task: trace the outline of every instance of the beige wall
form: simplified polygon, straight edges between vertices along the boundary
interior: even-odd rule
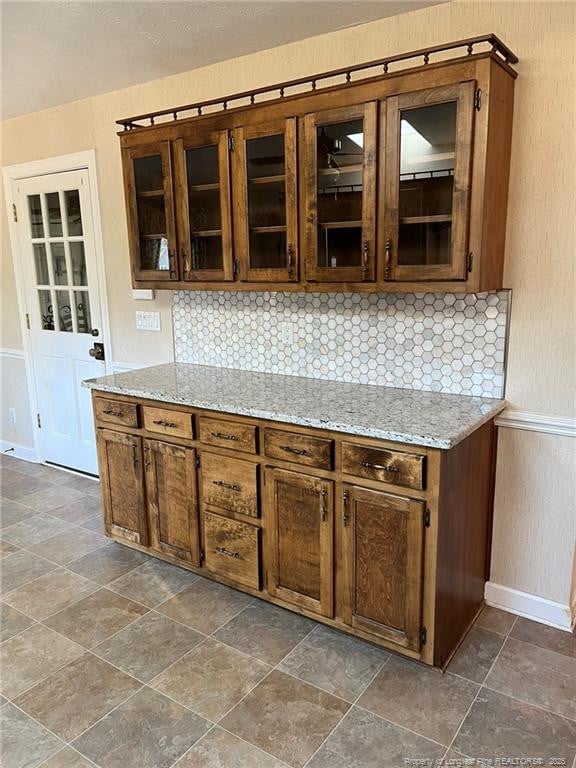
[[[120,117],[224,94],[448,40],[495,32],[520,56],[516,95],[505,283],[514,290],[512,314],[507,398],[514,409],[564,417],[573,414],[575,389],[574,222],[576,211],[575,133],[575,4],[571,2],[453,2],[303,41],[9,121],[3,125],[3,162],[10,164],[96,147],[112,336],[112,359],[129,363],[153,363],[172,359],[169,295],[158,293],[154,307],[162,312],[163,333],[151,335],[134,330],[135,303],[131,299],[119,147],[113,122]],[[566,459],[562,475],[552,469],[537,474],[538,494],[525,496],[524,477],[535,477],[537,455],[561,438],[508,430],[501,440],[500,477],[507,478],[508,488],[501,481],[497,495],[493,576],[500,583],[565,603],[569,602],[570,572],[574,532],[567,515],[574,515],[573,463]],[[19,346],[13,278],[6,232],[2,242],[2,313],[4,346]],[[535,530],[547,518],[547,528],[529,550],[531,565],[507,554],[515,550],[519,531],[524,529]],[[551,535],[552,529],[564,531],[561,540]],[[513,466],[514,486],[506,469]],[[546,498],[554,498],[554,504],[546,507]]]

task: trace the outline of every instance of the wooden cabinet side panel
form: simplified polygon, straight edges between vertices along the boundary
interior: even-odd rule
[[[451,450],[444,453],[442,461],[439,512],[435,622],[434,664],[443,666],[483,604],[493,507],[493,477],[494,424],[490,421]]]

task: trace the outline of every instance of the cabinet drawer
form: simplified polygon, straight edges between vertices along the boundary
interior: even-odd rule
[[[332,470],[333,443],[331,439],[316,437],[285,431],[266,428],[264,432],[264,452],[267,457],[279,460],[288,461],[327,470]]]
[[[258,518],[258,500],[257,481],[258,465],[253,463],[212,453],[203,452],[201,458],[202,490],[203,503],[221,510]]]
[[[229,448],[253,454],[256,453],[256,427],[236,422],[201,416],[198,421],[199,427],[199,439],[204,443],[215,446]]]
[[[121,424],[128,427],[138,428],[138,415],[137,404],[99,398],[95,398],[94,403],[94,408],[96,420],[111,423]]]
[[[425,456],[415,454],[343,443],[342,448],[342,473],[385,482],[409,488],[421,490],[425,488]]]
[[[209,513],[204,513],[205,557],[205,566],[208,571],[254,589],[260,589],[260,567],[259,563],[260,537],[260,530],[250,525]]]
[[[172,436],[192,439],[193,435],[191,414],[172,410],[147,406],[143,406],[143,417],[144,429],[148,431]]]

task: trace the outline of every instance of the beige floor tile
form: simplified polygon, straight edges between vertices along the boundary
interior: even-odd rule
[[[17,698],[15,703],[37,721],[66,741],[73,739],[140,688],[140,683],[104,661],[87,653],[68,665]]]
[[[71,530],[54,536],[30,547],[30,551],[51,561],[63,565],[67,564],[101,547],[107,543],[106,538],[100,534],[75,526]]]
[[[0,491],[9,484],[22,480],[23,475],[16,470],[11,467],[3,467],[0,472]]]
[[[57,568],[55,564],[47,561],[28,552],[21,550],[0,560],[0,587],[4,595],[8,592],[49,572]]]
[[[516,615],[510,613],[490,606],[485,606],[476,621],[474,626],[480,628],[503,635],[507,635],[516,620]]]
[[[496,692],[483,688],[471,709],[454,741],[453,748],[473,758],[495,759],[500,758],[514,758],[518,760],[523,758],[540,759],[548,761],[553,758],[566,761],[567,766],[571,765],[576,752],[576,723],[559,716]]]
[[[205,579],[199,578],[189,586],[167,601],[158,606],[157,610],[205,634],[210,634],[227,622],[240,611],[251,603],[252,598],[228,587]]]
[[[11,637],[20,633],[34,624],[33,619],[10,606],[4,603],[0,603],[0,642],[3,642]]]
[[[576,658],[576,630],[572,632],[568,632],[556,629],[534,621],[519,617],[509,637],[527,642],[552,651],[574,658]]]
[[[391,656],[387,652],[359,639],[351,637],[326,627],[318,626],[287,655],[279,665],[279,669],[317,686],[340,697],[352,702],[364,691],[382,665]]]
[[[72,748],[68,746],[66,747],[42,764],[41,768],[94,768],[94,764],[85,758]]]
[[[134,569],[150,557],[145,554],[116,543],[110,543],[70,563],[67,567],[71,570],[100,584],[105,585]]]
[[[35,511],[15,501],[8,499],[0,499],[0,530],[21,522],[35,515]]]
[[[57,569],[26,584],[12,591],[5,596],[4,602],[38,620],[42,620],[50,615],[60,611],[99,589],[98,585],[78,575],[63,569]]]
[[[576,659],[571,658],[515,639],[508,639],[486,681],[486,686],[497,691],[548,709],[559,714],[576,719]]]
[[[11,543],[4,540],[0,540],[0,559],[5,557],[18,551],[20,548],[14,544]]]
[[[175,764],[174,768],[285,768],[286,764],[216,726],[198,742]]]
[[[12,699],[24,691],[80,656],[84,651],[80,646],[39,624],[37,624],[0,645],[0,666],[2,673],[0,684],[0,692],[5,696]]]
[[[221,726],[296,768],[301,768],[321,744],[350,707],[347,703],[327,693],[278,671],[273,671],[224,718]]]
[[[197,575],[191,572],[150,557],[148,561],[116,580],[109,584],[109,588],[127,597],[150,607],[154,607],[165,601],[198,579]]]
[[[121,596],[104,589],[100,590],[86,597],[45,620],[46,625],[78,643],[86,648],[92,648],[147,612],[147,609]]]
[[[270,666],[219,643],[209,638],[168,669],[153,682],[152,686],[206,718],[215,722],[234,706],[245,695],[259,683],[271,669]]]
[[[99,765],[108,768],[168,768],[208,730],[209,724],[193,713],[159,693],[148,688],[144,688],[74,741],[73,746]]]
[[[62,484],[86,494],[95,496],[100,494],[100,484],[98,480],[87,476],[71,474],[67,473],[67,477]]]
[[[429,740],[381,719],[372,713],[353,707],[308,764],[309,768],[402,768],[402,766],[434,765],[436,760],[443,756],[445,748]]]
[[[177,623],[165,616],[155,613],[148,613],[95,648],[92,652],[133,676],[145,682],[149,681],[203,640],[204,636],[188,627]]]
[[[441,674],[439,670],[427,668],[420,664],[395,657],[391,657],[372,683],[358,701],[358,705],[394,723],[435,741],[448,746],[479,689],[478,685],[448,673]]]
[[[277,664],[316,626],[314,622],[299,615],[261,601],[256,601],[218,631],[214,636],[219,640],[272,665]]]
[[[3,540],[7,541],[21,547],[28,548],[53,536],[63,533],[75,530],[75,528],[67,523],[42,513],[34,513],[34,515],[26,519],[3,530],[2,535]]]
[[[63,742],[11,704],[6,704],[0,708],[0,731],[2,735],[0,742],[0,763],[3,768],[34,768],[63,747]]]
[[[56,517],[70,523],[77,524],[82,524],[97,515],[103,516],[100,498],[93,495],[86,494],[73,503],[60,506],[49,511],[50,516]]]
[[[448,666],[449,671],[481,684],[485,679],[492,665],[504,642],[504,636],[474,626],[469,632]]]
[[[18,501],[24,497],[46,488],[46,483],[38,478],[22,475],[21,477],[13,478],[12,481],[2,486],[2,496],[8,499]]]
[[[99,533],[105,533],[105,528],[104,523],[103,514],[98,514],[79,524],[83,527],[89,530],[92,530]]]
[[[78,501],[84,495],[79,491],[60,485],[45,485],[43,488],[32,493],[19,497],[19,500],[24,504],[40,512],[46,512],[66,504],[70,504]]]

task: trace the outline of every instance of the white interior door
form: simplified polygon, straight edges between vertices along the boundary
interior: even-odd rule
[[[87,169],[33,177],[16,181],[18,224],[35,383],[39,414],[41,456],[45,461],[90,473],[97,473],[95,438],[89,391],[81,387],[82,380],[105,374],[105,364],[89,354],[95,342],[103,343],[101,307],[95,246],[94,223]]]

